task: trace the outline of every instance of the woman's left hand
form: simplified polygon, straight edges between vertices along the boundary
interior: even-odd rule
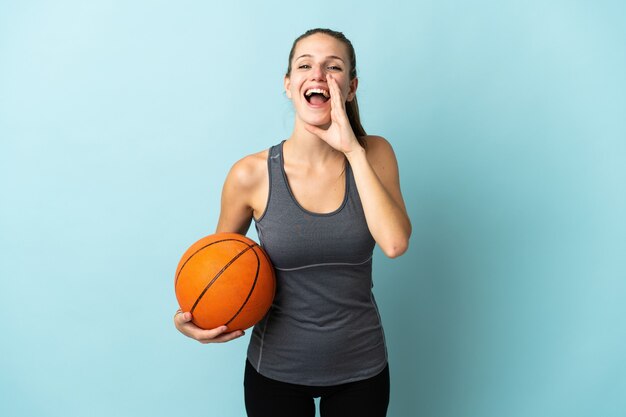
[[[309,124],[304,125],[307,130],[323,140],[336,150],[347,154],[361,147],[351,127],[345,108],[345,99],[336,81],[331,74],[327,74],[327,83],[329,87],[331,104],[331,121],[330,126],[326,129],[322,129],[317,126]]]

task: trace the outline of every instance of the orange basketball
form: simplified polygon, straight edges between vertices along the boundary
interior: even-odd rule
[[[258,244],[246,237],[235,233],[217,233],[203,238],[193,244],[183,255],[178,265],[175,278],[175,290],[177,299],[182,311],[192,313],[194,324],[204,329],[212,329],[226,324],[230,331],[247,329],[257,323],[265,314],[271,305],[275,292],[275,279],[274,270],[266,253]]]

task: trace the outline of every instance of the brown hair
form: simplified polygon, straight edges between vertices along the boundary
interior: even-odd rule
[[[330,36],[342,42],[347,47],[348,51],[350,66],[349,76],[351,81],[357,77],[356,62],[356,57],[354,48],[351,42],[347,39],[343,33],[329,29],[321,28],[315,28],[307,31],[296,39],[293,44],[290,52],[288,66],[286,76],[289,77],[292,69],[292,62],[294,55],[296,46],[299,41],[309,36],[320,33]],[[363,137],[367,135],[361,123],[356,95],[355,95],[352,101],[346,102],[346,111],[351,127],[361,146],[365,147],[365,141]]]

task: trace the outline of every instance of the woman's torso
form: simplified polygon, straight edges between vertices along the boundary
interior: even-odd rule
[[[282,143],[271,148],[267,160],[269,187],[265,210],[255,223],[261,243],[273,262],[277,276],[277,291],[273,305],[263,320],[254,327],[248,351],[248,358],[257,371],[268,377],[287,382],[310,385],[332,385],[367,378],[376,374],[386,366],[386,350],[381,322],[372,292],[372,253],[375,242],[369,232],[350,166],[346,163],[343,197],[335,210],[327,213],[314,213],[301,206],[291,188],[284,167]]]

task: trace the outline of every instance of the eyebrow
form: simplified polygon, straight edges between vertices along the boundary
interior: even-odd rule
[[[296,60],[303,58],[309,58],[314,57],[310,54],[304,54],[296,58]],[[328,58],[337,59],[343,62],[345,61],[341,58],[341,57],[333,55],[332,55],[325,57]]]

